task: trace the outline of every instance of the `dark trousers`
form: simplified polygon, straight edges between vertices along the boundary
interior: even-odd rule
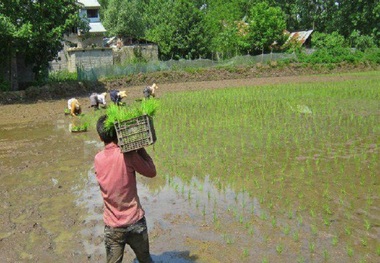
[[[149,242],[146,221],[144,216],[143,218],[134,224],[127,227],[117,228],[113,228],[106,225],[104,230],[105,238],[105,243],[107,258],[107,263],[120,263],[122,262],[125,246],[127,244],[131,247],[134,252],[139,263],[152,263],[153,261],[150,255],[149,248]]]
[[[143,93],[145,98],[150,98],[151,94],[151,90],[147,87],[145,89],[144,87]]]

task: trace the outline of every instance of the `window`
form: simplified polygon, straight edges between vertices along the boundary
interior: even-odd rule
[[[87,18],[98,18],[98,9],[87,9]]]
[[[72,27],[71,29],[71,33],[77,34],[78,32],[78,28],[76,27]]]

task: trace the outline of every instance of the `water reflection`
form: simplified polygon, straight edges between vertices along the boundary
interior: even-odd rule
[[[190,182],[185,182],[181,178],[166,176],[164,183],[158,187],[152,188],[151,180],[147,180],[138,175],[138,190],[141,202],[146,214],[152,245],[153,259],[158,262],[196,262],[194,255],[189,256],[188,247],[184,241],[188,238],[213,243],[224,243],[227,235],[234,235],[226,231],[217,231],[212,226],[217,221],[228,221],[221,224],[230,226],[232,222],[228,212],[232,209],[238,209],[247,213],[251,211],[258,216],[264,213],[257,198],[250,198],[247,193],[236,193],[231,189],[225,189],[221,191],[210,181],[208,175],[203,181],[194,176]],[[87,215],[84,220],[86,226],[81,232],[84,247],[88,255],[105,255],[103,240],[102,199],[92,166],[88,171],[83,188],[77,189],[77,195],[76,204],[87,210]],[[248,231],[239,232],[249,239]],[[158,256],[154,251],[166,251]],[[256,231],[259,238],[260,238],[260,231]],[[171,247],[176,248],[175,251],[171,251]],[[171,240],[166,243],[161,240]]]

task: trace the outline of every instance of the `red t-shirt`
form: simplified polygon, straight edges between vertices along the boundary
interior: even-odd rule
[[[104,203],[104,211],[103,215],[104,223],[111,227],[124,227],[133,224],[142,218],[145,213],[141,206],[137,191],[136,180],[136,172],[147,177],[156,177],[156,169],[152,159],[144,149],[130,152],[123,154],[115,143],[108,143],[104,149],[95,156],[95,167],[96,177],[99,184]]]

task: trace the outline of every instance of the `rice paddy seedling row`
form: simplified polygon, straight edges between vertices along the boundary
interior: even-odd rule
[[[308,260],[314,256],[320,259],[361,260],[374,261],[378,256],[378,238],[376,234],[380,218],[375,202],[378,198],[379,189],[380,81],[380,74],[370,73],[367,78],[340,82],[249,87],[167,94],[160,99],[161,107],[155,119],[158,141],[154,153],[160,171],[170,177],[179,177],[186,187],[182,196],[192,201],[209,221],[225,224],[226,214],[230,214],[231,220],[242,227],[253,243],[257,238],[253,233],[256,226],[262,236],[267,236],[269,240],[282,238],[284,242],[278,242],[271,247],[277,257],[298,256]],[[225,233],[226,243],[232,246],[240,242]],[[214,188],[209,190],[202,184],[202,180],[209,180]],[[191,186],[192,179],[197,177],[197,186]],[[242,254],[253,255],[255,251],[246,250]],[[213,200],[217,209],[211,207],[209,200]],[[203,198],[195,198],[200,192],[204,193]],[[230,208],[221,208],[230,202]],[[270,259],[270,254],[262,257]]]

